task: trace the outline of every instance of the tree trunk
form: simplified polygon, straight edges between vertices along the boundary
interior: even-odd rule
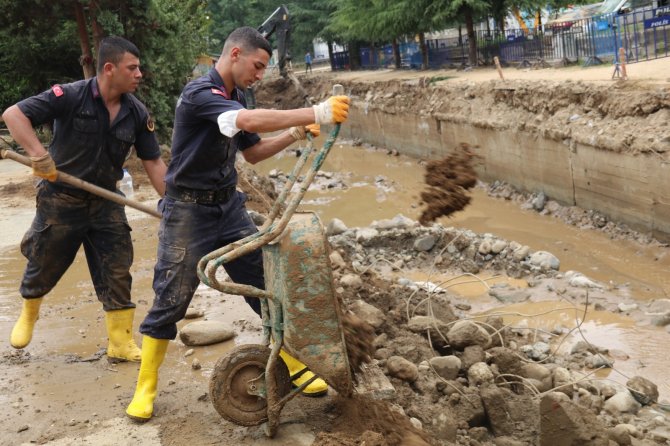
[[[335,62],[333,54],[334,53],[333,46],[333,42],[328,40],[327,45],[328,51],[328,55],[331,67],[331,71],[335,71]]]
[[[89,10],[92,26],[94,46],[96,55],[98,54],[101,40],[104,38],[104,31],[103,29],[97,20],[97,15],[99,8],[96,0],[91,0],[89,6]]]
[[[477,66],[477,46],[476,37],[473,20],[472,11],[468,8],[465,12],[465,19],[468,39],[469,53],[469,60],[470,66],[474,67]]]
[[[420,32],[419,35],[419,43],[422,56],[422,64],[421,69],[423,70],[427,70],[429,66],[428,54],[428,50],[425,39],[425,35],[424,32]]]
[[[90,47],[90,43],[84,15],[83,6],[80,2],[74,2],[74,6],[77,26],[80,45],[82,53],[79,62],[82,67],[84,76],[85,79],[89,79],[95,76],[96,71],[94,65]]]
[[[401,61],[400,48],[397,37],[396,39],[395,37],[392,42],[393,53],[394,59],[394,66],[397,70],[401,68]]]
[[[351,41],[348,46],[349,52],[349,59],[350,65],[349,63],[350,70],[354,70],[359,69],[361,65],[360,62],[360,42],[356,41]]]

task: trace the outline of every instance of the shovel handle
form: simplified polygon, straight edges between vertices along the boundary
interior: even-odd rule
[[[63,172],[58,171],[58,176],[57,181],[70,185],[119,204],[128,206],[160,219],[161,215],[157,210],[136,201],[127,198],[121,195],[90,183]],[[32,166],[31,160],[27,157],[19,154],[11,150],[3,149],[0,152],[0,158],[10,159],[29,167]]]

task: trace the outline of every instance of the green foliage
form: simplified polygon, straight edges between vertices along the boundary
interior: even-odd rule
[[[121,35],[135,43],[140,50],[144,79],[137,96],[146,103],[156,122],[159,136],[165,141],[170,135],[176,100],[192,71],[197,55],[205,51],[206,27],[205,8],[202,0],[98,0],[95,13],[105,35]],[[0,108],[5,108],[25,97],[39,93],[55,83],[67,83],[82,78],[83,74],[79,59],[81,51],[74,13],[74,0],[63,0],[56,2],[49,0],[0,0],[0,8],[3,12],[0,30]]]
[[[54,83],[71,81],[81,77],[81,68],[78,63],[79,47],[74,24],[65,17],[66,11],[64,3],[57,2],[35,1],[18,2],[14,0],[0,0],[0,59],[0,111],[4,109],[26,96],[35,94],[45,90]]]

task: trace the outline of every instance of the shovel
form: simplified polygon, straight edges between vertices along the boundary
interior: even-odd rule
[[[119,204],[128,206],[160,219],[161,215],[157,210],[138,202],[125,197],[109,190],[100,187],[63,172],[59,171],[57,181],[70,185]],[[19,154],[11,150],[3,149],[0,152],[0,158],[10,159],[29,167],[32,166],[31,160],[27,157]]]

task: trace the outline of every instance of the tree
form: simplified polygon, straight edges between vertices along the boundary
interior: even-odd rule
[[[177,97],[191,73],[197,54],[204,50],[206,18],[201,0],[62,0],[58,2],[47,0],[0,0],[3,13],[0,33],[0,105],[3,109],[24,97],[38,93],[53,84],[73,81],[90,76],[100,39],[107,35],[121,35],[135,43],[140,50],[144,81],[137,94],[147,105],[154,116],[161,138],[169,137]]]

